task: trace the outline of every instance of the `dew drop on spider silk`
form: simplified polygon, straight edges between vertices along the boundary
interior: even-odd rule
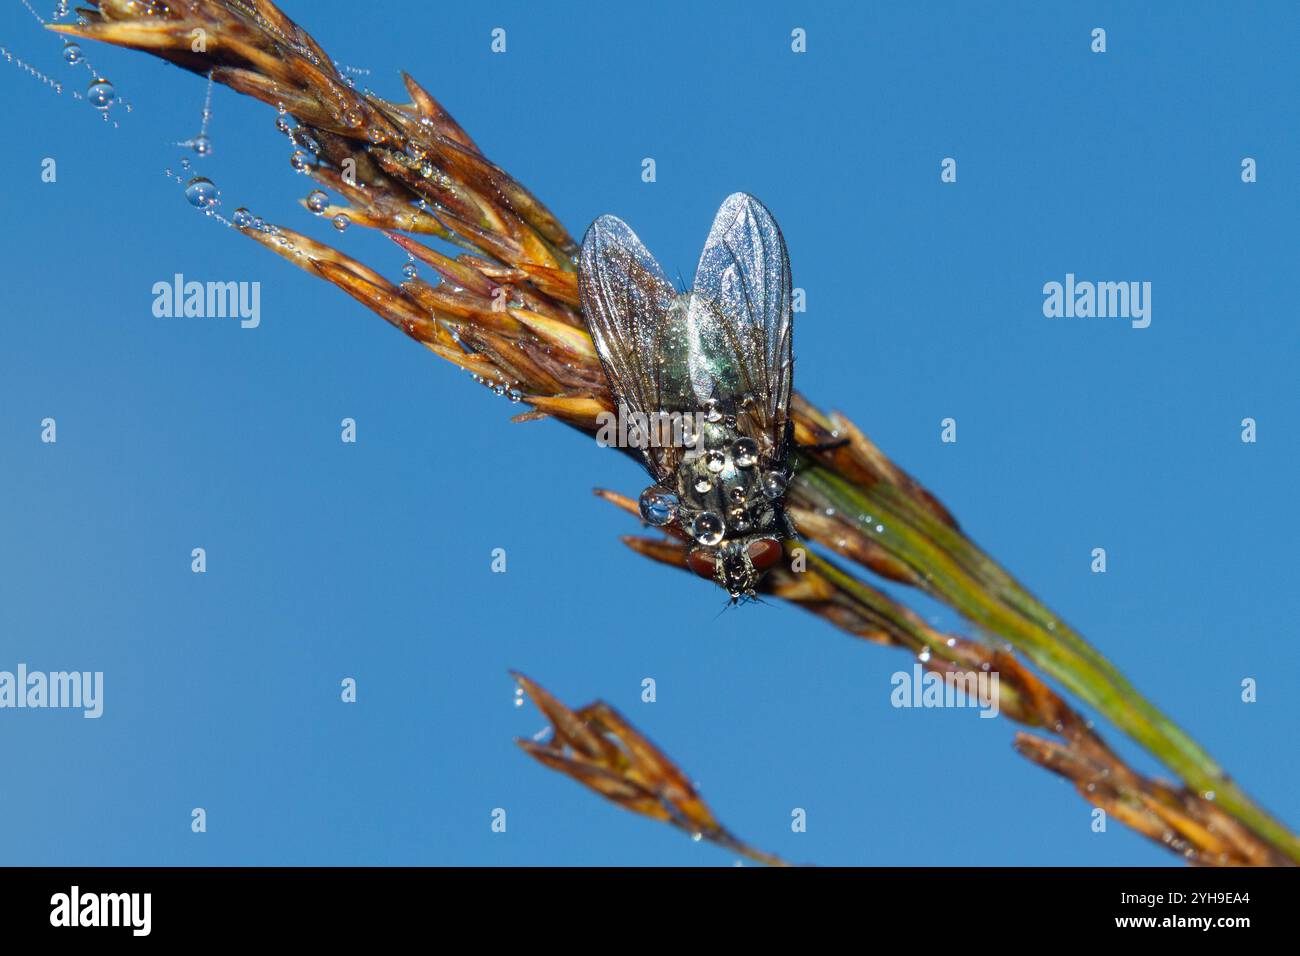
[[[326,207],[328,198],[325,192],[319,189],[311,191],[306,198],[306,203],[309,210],[315,214],[320,215]]]
[[[639,510],[644,520],[654,526],[662,526],[668,524],[676,514],[678,503],[677,496],[657,486],[651,486],[642,493],[639,500]]]
[[[418,271],[414,262],[408,261],[402,268],[402,275],[407,279],[416,279]]]
[[[75,65],[82,61],[82,51],[77,43],[67,42],[63,49],[63,58],[68,64]]]
[[[185,195],[190,204],[197,208],[206,208],[216,200],[217,190],[214,184],[208,179],[204,177],[193,177],[185,188]]]
[[[341,232],[347,229],[350,223],[349,217],[342,213],[338,213],[333,219],[333,224],[336,229]]]
[[[309,164],[308,158],[309,154],[305,151],[300,149],[294,151],[291,155],[290,162],[293,169],[297,172],[302,173],[306,171]]]
[[[232,216],[232,221],[235,226],[242,228],[247,227],[253,224],[253,217],[249,210],[241,206],[235,210]]]
[[[191,146],[194,152],[200,156],[207,156],[211,154],[212,150],[212,144],[210,139],[205,135],[202,134],[192,139]]]
[[[86,94],[87,99],[94,108],[101,110],[107,110],[116,100],[116,92],[111,83],[104,79],[98,77],[88,88]]]

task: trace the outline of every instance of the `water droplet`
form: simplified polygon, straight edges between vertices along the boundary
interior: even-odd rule
[[[275,121],[275,126],[278,131],[284,134],[288,134],[290,130],[290,127],[288,122],[283,115],[278,115]]]
[[[333,219],[333,224],[336,229],[340,231],[346,230],[350,223],[349,217],[342,213],[338,213]]]
[[[200,134],[191,141],[191,146],[195,153],[201,156],[207,156],[211,154],[212,150],[212,145],[211,141],[206,135]]]
[[[82,61],[82,53],[80,47],[75,43],[69,42],[65,44],[63,51],[63,57],[68,64],[75,65]]]
[[[679,502],[677,496],[658,486],[652,486],[644,490],[639,499],[639,510],[644,520],[648,523],[657,527],[665,525],[672,521],[675,516]]]
[[[763,474],[762,483],[762,490],[764,495],[770,499],[778,499],[785,493],[788,483],[787,479],[783,474],[774,471]]]
[[[86,94],[87,99],[94,108],[101,110],[107,110],[116,100],[116,93],[114,87],[106,80],[98,78],[88,88]]]
[[[930,661],[931,657],[931,649],[927,646],[922,649],[918,655],[918,659],[923,663]]]
[[[522,688],[516,688],[514,695],[514,707],[522,707],[524,703],[524,692]]]
[[[327,205],[328,197],[324,191],[318,189],[310,192],[306,198],[306,204],[309,210],[315,214],[319,215],[323,212]]]
[[[711,491],[713,487],[713,483],[711,479],[704,476],[700,476],[695,478],[693,486],[695,491],[699,494],[703,495]]]
[[[753,466],[758,461],[758,444],[752,439],[745,436],[736,440],[732,446],[732,454],[737,466],[744,468]]]
[[[240,207],[235,210],[232,217],[232,221],[235,226],[242,228],[250,226],[253,222],[253,218],[250,212],[245,207]]]
[[[294,151],[291,155],[290,160],[292,168],[297,172],[304,173],[308,169],[309,163],[309,154],[305,151],[300,149]]]
[[[204,177],[193,177],[185,188],[185,195],[190,204],[198,208],[204,208],[216,201],[217,190],[214,184],[208,179]]]
[[[746,492],[744,487],[740,486],[735,486],[729,490],[728,496],[731,501],[737,503],[743,503],[746,499]]]
[[[715,513],[706,511],[697,515],[692,524],[691,532],[694,538],[701,544],[708,546],[713,546],[719,543],[722,539],[724,531],[724,525],[722,519]]]
[[[700,842],[703,838],[703,834],[700,832],[694,832],[691,836],[692,841],[696,842]]]
[[[706,469],[711,472],[716,474],[721,472],[725,468],[726,462],[726,457],[724,453],[715,449],[707,452],[705,458]]]
[[[363,116],[359,110],[353,108],[345,111],[342,115],[343,122],[350,127],[360,126],[363,121]]]

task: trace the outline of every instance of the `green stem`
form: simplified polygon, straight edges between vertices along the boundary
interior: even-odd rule
[[[797,479],[817,504],[836,508],[838,515],[921,575],[924,589],[975,623],[1006,640],[1161,761],[1190,788],[1201,794],[1213,793],[1215,801],[1289,857],[1300,863],[1300,842],[1280,823],[1253,802],[1196,742],[1139,693],[1111,663],[1047,609],[964,536],[894,488],[881,483],[862,489],[815,462],[806,461]]]

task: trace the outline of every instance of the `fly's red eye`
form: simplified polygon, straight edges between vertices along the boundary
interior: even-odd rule
[[[763,539],[749,543],[748,548],[748,554],[756,570],[765,571],[772,567],[783,554],[783,550],[779,542],[773,539]]]
[[[688,565],[693,572],[704,578],[713,579],[715,575],[715,558],[713,554],[703,549],[693,549],[688,556]]]

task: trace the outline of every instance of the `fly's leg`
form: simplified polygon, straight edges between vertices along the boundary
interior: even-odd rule
[[[807,452],[819,452],[833,450],[843,447],[849,444],[850,440],[847,438],[841,438],[828,441],[811,444],[796,444],[796,450]]]

